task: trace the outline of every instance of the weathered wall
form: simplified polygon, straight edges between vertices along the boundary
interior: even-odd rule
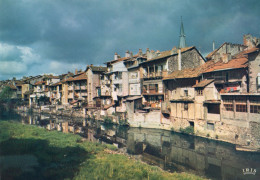
[[[258,51],[259,52],[252,53],[248,55],[249,62],[248,66],[249,74],[249,92],[251,93],[255,93],[260,92],[260,84],[257,83],[257,81],[260,81],[257,77],[260,72],[260,52]]]
[[[196,49],[193,49],[182,53],[181,56],[181,69],[194,68],[198,66],[203,64],[204,62],[204,61],[197,51]],[[168,58],[168,73],[172,73],[174,71],[178,70],[178,55],[176,55]]]

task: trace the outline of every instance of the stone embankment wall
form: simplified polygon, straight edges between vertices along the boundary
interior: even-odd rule
[[[260,122],[242,121],[235,121],[227,120],[211,122],[201,119],[194,120],[181,118],[176,118],[171,116],[170,118],[165,118],[160,111],[152,111],[148,113],[140,112],[133,113],[128,121],[131,127],[137,127],[158,129],[171,130],[178,132],[180,132],[186,128],[191,126],[194,127],[194,135],[216,140],[224,141],[238,145],[246,149],[256,150],[260,149]]]

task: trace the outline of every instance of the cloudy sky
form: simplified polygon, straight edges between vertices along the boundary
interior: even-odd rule
[[[180,17],[183,17],[187,46],[196,46],[204,55],[208,53],[212,50],[212,41],[214,40],[217,47],[224,42],[242,43],[242,36],[249,33],[260,38],[260,25],[259,21],[260,13],[260,0],[72,0],[0,0],[0,79],[10,79],[13,77],[21,78],[19,77],[49,73],[60,74],[75,70],[75,68],[84,70],[87,64],[103,65],[103,63],[112,59],[115,52],[123,56],[126,50],[129,50],[136,54],[140,47],[144,52],[146,48],[162,51],[168,50],[177,45],[178,47],[180,27]]]

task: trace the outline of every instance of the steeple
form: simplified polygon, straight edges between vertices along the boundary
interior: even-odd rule
[[[179,48],[182,48],[186,47],[186,42],[185,37],[183,24],[182,20],[182,16],[181,18],[181,22],[180,35]]]

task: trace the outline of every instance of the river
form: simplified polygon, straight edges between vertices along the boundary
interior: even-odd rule
[[[108,143],[117,146],[121,151],[126,152],[149,164],[158,166],[166,171],[175,172],[188,172],[212,179],[225,179],[229,180],[238,179],[260,179],[260,153],[244,152],[236,151],[235,145],[229,143],[221,142],[193,136],[162,130],[139,128],[120,127],[115,125],[107,125],[92,119],[72,118],[64,118],[47,115],[29,115],[25,113],[20,113],[20,116],[15,116],[10,119],[15,119],[25,124],[31,124],[40,126],[50,130],[54,130],[79,134],[90,141],[98,141],[102,143]]]

